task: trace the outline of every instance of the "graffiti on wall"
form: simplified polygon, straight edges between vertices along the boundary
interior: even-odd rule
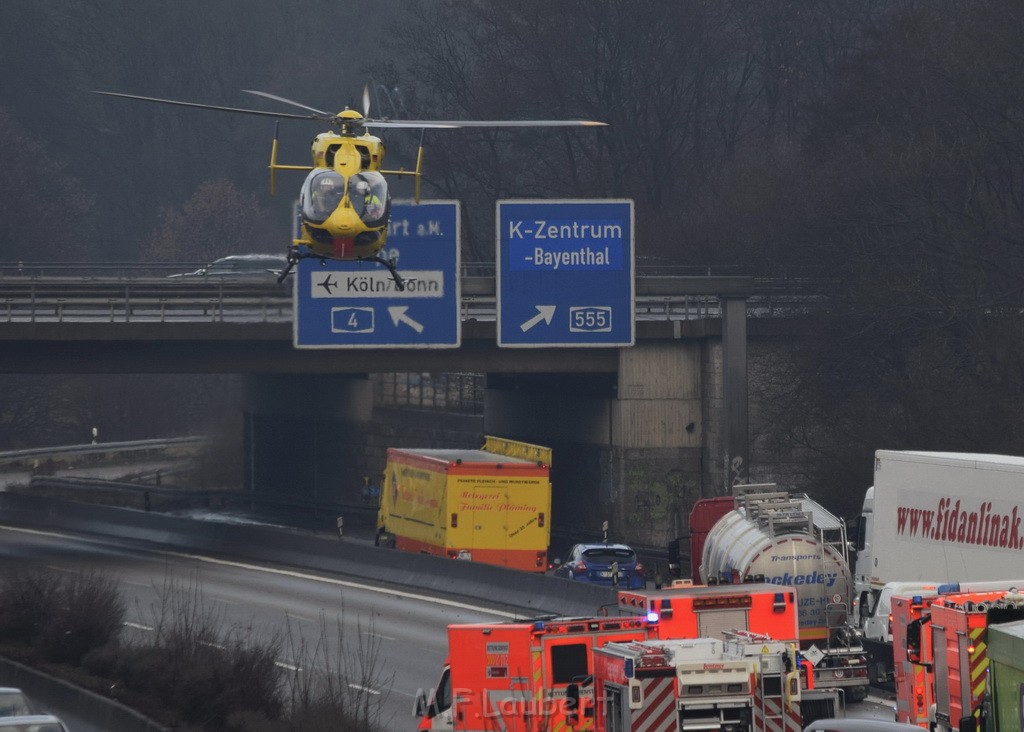
[[[698,477],[677,467],[665,469],[648,464],[630,466],[625,473],[625,483],[624,520],[630,534],[641,534],[651,539],[658,536],[670,537],[677,531],[684,532],[688,530],[688,517],[693,504],[699,497]]]

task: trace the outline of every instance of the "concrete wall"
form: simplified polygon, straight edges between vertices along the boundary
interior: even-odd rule
[[[257,487],[269,484],[286,494],[357,502],[364,476],[376,477],[384,465],[386,447],[476,447],[485,433],[547,445],[554,449],[552,525],[583,539],[598,535],[603,520],[610,521],[612,538],[658,547],[688,531],[688,515],[698,498],[728,493],[723,432],[723,351],[720,336],[641,340],[635,347],[617,350],[618,371],[605,374],[489,374],[482,416],[450,415],[438,411],[372,408],[372,382],[354,377],[258,377],[251,392],[253,443],[265,456],[253,462]],[[587,349],[579,349],[578,359],[587,360]]]
[[[702,434],[701,343],[697,341],[642,342],[632,348],[620,350],[617,397],[612,403],[612,444],[620,448],[700,448]]]
[[[510,377],[486,392],[484,424],[487,432],[545,444],[553,447],[553,526],[586,537],[596,534],[604,520],[609,520],[611,538],[658,547],[687,530],[688,512],[704,486],[703,459],[706,420],[704,378],[706,340],[645,341],[632,348],[619,350],[619,371],[610,375],[604,388],[598,380],[557,378],[558,388],[552,389],[547,381]]]

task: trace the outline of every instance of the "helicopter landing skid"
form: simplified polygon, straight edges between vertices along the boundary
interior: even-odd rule
[[[381,264],[387,268],[393,280],[398,291],[404,291],[406,286],[405,281],[397,271],[396,266],[393,260],[385,258],[376,253],[373,257],[368,258],[369,260]]]
[[[276,279],[278,284],[282,283],[291,272],[298,260],[290,255],[289,254],[285,268],[281,270]]]
[[[406,287],[406,282],[397,271],[394,261],[375,254],[374,256],[365,258],[368,261],[373,261],[386,267],[393,280],[398,291],[404,291]],[[316,255],[303,255],[290,252],[288,256],[286,267],[280,272],[277,278],[277,282],[280,283],[287,277],[300,259],[309,258],[319,258],[321,265],[325,265],[328,259],[321,257],[316,257]]]

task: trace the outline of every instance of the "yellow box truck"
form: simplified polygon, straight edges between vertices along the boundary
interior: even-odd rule
[[[411,449],[389,448],[381,489],[376,544],[420,553],[481,562],[527,571],[542,572],[546,570],[550,533],[551,486],[550,481],[551,449],[496,437],[486,437],[482,449]]]

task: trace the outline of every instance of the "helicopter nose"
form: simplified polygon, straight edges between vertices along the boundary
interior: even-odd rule
[[[363,228],[361,220],[354,210],[340,205],[331,215],[325,223],[325,227],[343,237],[353,237]]]
[[[354,237],[336,237],[332,237],[332,256],[339,259],[352,257],[354,253]]]

